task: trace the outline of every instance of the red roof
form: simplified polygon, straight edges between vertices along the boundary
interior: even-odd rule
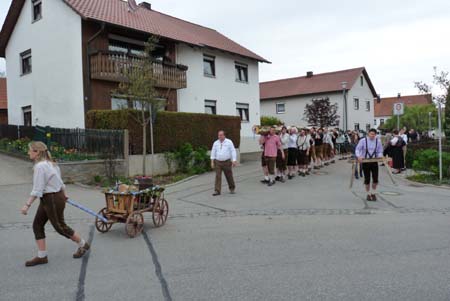
[[[201,47],[208,47],[229,52],[260,61],[269,63],[267,60],[212,29],[195,24],[152,10],[140,6],[135,10],[129,10],[128,2],[120,0],[63,0],[68,5],[85,20],[93,20],[152,34],[193,45]],[[23,5],[24,0],[15,0],[12,4],[0,36],[0,55],[4,57],[4,52],[6,45],[15,23],[19,14],[11,9],[20,9]]]
[[[374,110],[374,117],[393,116],[393,107],[395,103],[401,102],[405,104],[405,106],[409,106],[422,105],[432,104],[432,94],[422,94],[420,95],[414,95],[397,97],[381,98],[379,102],[375,101]]]
[[[315,74],[311,77],[305,76],[271,81],[260,83],[260,96],[261,100],[270,99],[274,99],[294,96],[315,94],[342,91],[342,82],[347,82],[347,89],[351,89],[362,73],[364,75],[375,98],[377,96],[376,92],[364,67],[351,69],[319,74]]]
[[[0,78],[0,109],[7,109],[7,93],[6,78]]]

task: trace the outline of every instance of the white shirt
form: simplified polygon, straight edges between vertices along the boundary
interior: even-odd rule
[[[289,135],[288,149],[289,148],[297,148],[297,139],[298,135],[296,134],[293,134]]]
[[[308,150],[310,147],[310,138],[307,136],[300,136],[302,135],[298,136],[297,145],[299,150]]]
[[[33,185],[33,189],[30,195],[40,198],[46,193],[52,193],[61,191],[61,189],[65,189],[65,185],[61,178],[61,173],[59,167],[55,165],[48,161],[42,161],[35,164],[34,166]]]
[[[232,141],[231,140],[226,138],[222,143],[220,140],[218,140],[214,142],[213,147],[211,151],[211,160],[225,161],[230,160],[234,162],[237,161],[237,157],[236,150]]]
[[[284,149],[288,149],[289,145],[288,147],[289,143],[290,135],[286,133],[286,134],[283,135],[282,133],[280,136],[280,138],[283,150]]]
[[[401,137],[404,141],[406,145],[407,143],[408,145],[408,136],[406,134],[402,134]]]

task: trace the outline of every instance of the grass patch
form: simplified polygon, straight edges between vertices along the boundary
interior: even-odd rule
[[[412,181],[426,184],[439,185],[437,186],[446,185],[446,186],[449,185],[450,187],[450,178],[443,178],[442,183],[439,182],[439,177],[435,175],[429,174],[418,174],[411,176],[407,177],[407,179]]]

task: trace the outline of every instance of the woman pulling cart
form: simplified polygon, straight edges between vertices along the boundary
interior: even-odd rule
[[[57,233],[77,243],[78,250],[73,254],[73,258],[82,258],[90,248],[89,244],[77,233],[64,222],[64,213],[67,197],[65,191],[65,186],[61,178],[60,169],[52,159],[51,155],[45,144],[41,142],[30,142],[28,153],[30,159],[34,161],[33,189],[28,200],[21,210],[22,214],[26,215],[29,209],[37,198],[41,199],[33,223],[33,229],[38,249],[38,255],[24,264],[29,267],[48,263],[45,230],[45,225],[49,220]]]

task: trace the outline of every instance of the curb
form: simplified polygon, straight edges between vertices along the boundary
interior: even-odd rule
[[[424,183],[413,181],[406,178],[395,176],[395,178],[408,184],[410,184],[410,186],[417,187],[419,187],[416,185],[420,185],[420,187],[438,188],[439,189],[450,190],[450,186],[446,185],[436,185]]]
[[[194,175],[174,183],[169,184],[164,186],[165,188],[169,188],[186,182],[196,178],[200,176],[201,175]]]

